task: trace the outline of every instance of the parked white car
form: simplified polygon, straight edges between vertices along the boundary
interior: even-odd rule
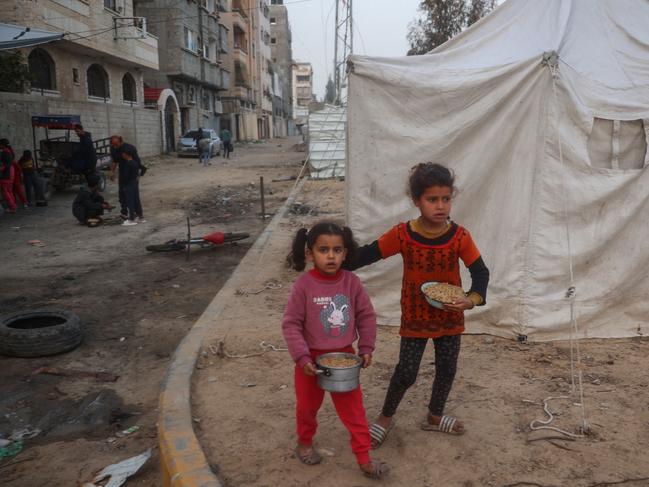
[[[179,141],[177,150],[178,156],[198,156],[198,150],[196,140],[196,136],[198,132],[198,129],[192,129],[187,131]],[[210,140],[209,151],[210,149],[210,158],[221,153],[221,141],[215,130],[211,129],[202,129],[203,133],[203,138],[206,138]]]

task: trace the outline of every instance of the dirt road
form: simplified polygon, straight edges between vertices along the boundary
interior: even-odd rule
[[[192,398],[195,428],[209,461],[228,486],[342,486],[485,487],[589,487],[621,484],[630,487],[649,486],[649,419],[647,374],[649,342],[644,336],[626,340],[590,340],[581,343],[586,417],[591,427],[590,435],[572,440],[553,430],[530,431],[533,419],[546,420],[542,402],[550,396],[549,408],[556,416],[552,425],[576,434],[580,424],[580,410],[571,391],[569,344],[560,342],[531,344],[485,336],[463,336],[458,374],[445,412],[464,420],[468,432],[461,437],[421,430],[419,426],[424,418],[434,372],[433,348],[429,343],[416,384],[406,394],[386,443],[373,454],[393,467],[389,478],[378,483],[362,476],[351,453],[348,436],[328,398],[318,414],[319,426],[315,442],[325,459],[320,466],[304,466],[295,457],[293,365],[287,352],[270,350],[260,356],[260,341],[284,347],[280,324],[291,282],[299,275],[281,265],[290,245],[291,235],[299,228],[324,218],[342,219],[344,183],[308,181],[298,199],[305,214],[289,214],[280,224],[263,253],[267,262],[245,287],[258,290],[271,278],[283,285],[256,295],[235,295],[223,313],[220,328],[206,337],[204,354],[194,375]],[[372,366],[361,373],[365,405],[370,421],[378,414],[399,352],[398,330],[392,327],[380,327]],[[215,357],[208,345],[218,346],[221,341],[229,356]]]
[[[267,214],[280,206],[295,182],[288,178],[298,175],[305,153],[293,150],[296,139],[284,139],[236,148],[233,159],[213,158],[211,167],[203,168],[193,159],[160,158],[149,162],[150,168],[140,185],[147,223],[129,228],[111,224],[92,229],[78,225],[70,213],[74,191],[56,194],[47,208],[38,208],[0,217],[0,273],[3,282],[0,292],[0,313],[39,308],[69,310],[79,315],[86,331],[84,342],[74,351],[54,357],[27,359],[0,357],[0,438],[6,438],[14,431],[29,427],[43,431],[36,438],[25,441],[23,452],[10,459],[0,459],[1,484],[15,487],[70,486],[91,479],[94,472],[108,465],[140,453],[156,445],[157,400],[160,382],[175,348],[266,224],[260,217],[259,176],[265,177]],[[183,253],[148,254],[143,247],[186,235],[185,217],[190,216],[194,235],[217,230],[250,232],[251,238],[236,245],[194,251],[188,263]],[[61,369],[106,370],[120,376],[116,382],[102,382],[92,379],[31,373],[42,365]],[[157,452],[154,457],[128,485],[160,486]],[[131,426],[139,426],[139,430],[121,439],[115,434]],[[116,203],[116,184],[110,185],[105,196]],[[28,244],[33,238],[44,242],[42,248]]]

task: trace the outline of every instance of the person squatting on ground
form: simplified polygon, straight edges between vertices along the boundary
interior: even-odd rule
[[[14,177],[13,152],[10,148],[7,139],[0,139],[0,188],[7,207],[7,212],[11,213],[15,213],[17,208],[13,190],[14,182]]]
[[[146,223],[143,217],[143,211],[140,199],[139,188],[140,164],[135,160],[136,152],[128,148],[121,147],[121,158],[125,161],[120,167],[120,178],[123,178],[123,187],[128,213],[128,218],[121,224],[125,226],[135,225],[138,223]]]
[[[313,446],[313,440],[317,427],[317,415],[324,397],[324,391],[317,385],[315,360],[319,355],[330,352],[355,353],[352,344],[358,339],[358,352],[363,361],[363,368],[370,366],[376,338],[376,316],[369,298],[357,276],[345,269],[354,257],[356,246],[350,229],[328,222],[317,223],[310,231],[302,229],[297,232],[287,262],[294,269],[300,271],[305,269],[306,261],[313,263],[313,269],[301,275],[292,287],[283,318],[282,331],[290,354],[296,364],[294,374],[295,382],[297,437],[296,455],[303,464],[312,465],[322,462],[322,458]],[[387,474],[388,468],[384,463],[370,459],[371,440],[362,399],[361,386],[352,391],[343,393],[330,393],[339,417],[350,433],[352,450],[362,471],[367,477],[379,479]]]
[[[96,175],[90,175],[87,182],[88,188],[82,186],[79,191],[73,202],[72,211],[73,214],[81,224],[88,225],[90,224],[89,220],[101,220],[101,215],[103,215],[105,209],[110,209],[109,205],[100,194],[101,178]]]
[[[401,338],[399,360],[392,376],[381,413],[370,427],[373,448],[379,448],[394,424],[393,417],[407,389],[414,384],[428,340],[432,338],[435,351],[435,375],[426,419],[420,424],[423,430],[460,434],[465,433],[464,425],[455,418],[442,414],[455,377],[462,333],[464,329],[464,311],[485,304],[489,273],[477,247],[466,229],[449,219],[454,191],[454,176],[449,169],[439,164],[429,162],[416,165],[411,169],[409,179],[409,195],[421,214],[417,219],[398,224],[389,230],[376,241],[359,249],[358,258],[353,268],[358,268],[400,253],[404,261],[401,300]],[[431,280],[461,286],[460,270],[458,256],[468,268],[473,282],[467,296],[445,306],[443,311],[428,304],[421,289],[422,284]]]
[[[220,131],[220,137],[223,144],[223,158],[229,158],[232,151],[232,135],[228,129],[225,128]]]
[[[120,206],[120,215],[123,220],[128,220],[128,209],[124,181],[124,177],[128,171],[126,167],[126,161],[122,156],[122,151],[125,150],[132,154],[133,159],[137,162],[140,176],[144,175],[147,169],[142,163],[136,149],[133,145],[124,142],[122,136],[114,135],[110,138],[112,164],[110,174],[110,180],[114,182],[116,170],[119,171],[118,180],[118,198]]]

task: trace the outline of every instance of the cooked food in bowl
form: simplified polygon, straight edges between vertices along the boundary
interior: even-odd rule
[[[335,368],[347,368],[354,367],[358,364],[358,360],[354,358],[344,357],[324,357],[319,360],[320,365],[324,367]]]
[[[464,297],[465,293],[461,287],[452,285],[447,283],[440,283],[433,282],[429,283],[425,283],[422,287],[423,294],[430,300],[447,304],[452,303]]]

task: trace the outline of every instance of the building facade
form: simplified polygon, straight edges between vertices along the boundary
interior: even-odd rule
[[[299,126],[306,124],[308,120],[309,110],[309,106],[313,99],[313,71],[311,63],[297,62],[293,62],[293,97],[294,103],[293,108],[293,112],[296,123]]]
[[[160,60],[159,70],[147,70],[144,77],[148,89],[172,89],[180,105],[181,132],[201,127],[220,130],[222,112],[221,93],[230,85],[230,72],[223,62],[223,55],[227,49],[228,28],[221,20],[221,15],[225,10],[227,2],[216,0],[135,0],[135,7],[137,14],[147,18],[148,29],[158,37]]]
[[[292,66],[293,62],[292,49],[292,37],[287,8],[283,4],[283,0],[271,0],[269,13],[271,54],[273,70],[272,76],[273,98],[273,110],[274,132],[277,136],[285,136],[294,134],[293,111],[293,88]]]
[[[258,3],[257,8],[253,8],[256,43],[256,49],[253,49],[256,82],[254,91],[255,97],[257,117],[257,126],[258,138],[263,139],[268,139],[274,136],[272,128],[273,107],[272,76],[273,70],[271,57],[270,30],[270,17],[269,0],[257,0]]]
[[[113,133],[121,133],[127,140],[137,143],[144,155],[161,153],[163,136],[160,132],[159,113],[144,108],[144,70],[158,70],[158,40],[146,31],[143,20],[135,19],[133,0],[42,0],[38,1],[0,0],[3,21],[26,27],[67,33],[63,40],[21,50],[28,64],[32,78],[27,94],[4,93],[0,98],[0,107],[5,118],[0,123],[0,131],[12,140],[15,147],[30,147],[32,142],[30,119],[31,115],[66,114],[81,115],[82,122],[95,139],[107,137]]]

